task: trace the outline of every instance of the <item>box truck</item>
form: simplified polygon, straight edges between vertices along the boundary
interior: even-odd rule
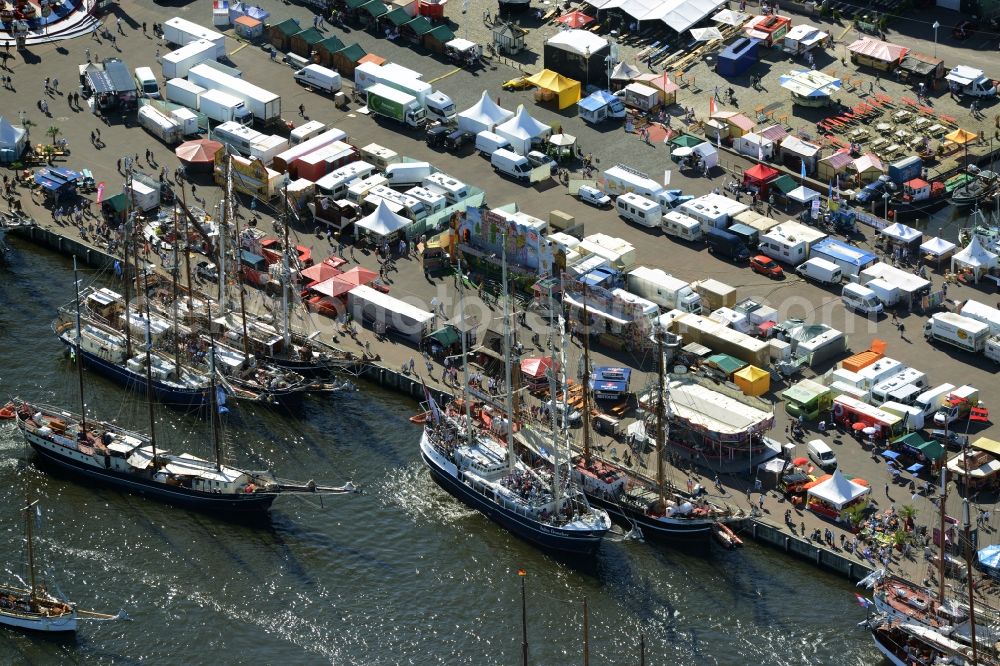
[[[949,344],[969,352],[978,353],[982,352],[989,337],[989,324],[954,313],[935,313],[924,325],[924,336],[928,341],[935,340]]]
[[[163,74],[164,78],[177,78],[186,77],[191,67],[210,60],[215,60],[217,51],[215,44],[206,40],[199,39],[164,55],[161,60]]]
[[[938,411],[943,405],[946,398],[955,388],[954,384],[944,383],[919,394],[914,401],[913,405],[919,408],[923,415],[925,420],[930,419],[934,413]]]
[[[685,312],[699,314],[702,310],[702,301],[701,296],[694,292],[689,283],[668,274],[662,270],[643,266],[639,266],[628,273],[626,277],[626,286],[629,291],[656,304],[661,308],[668,311],[676,309]]]
[[[372,114],[386,117],[413,127],[420,127],[426,122],[426,112],[414,96],[400,91],[380,83],[369,86],[367,93],[367,105]]]
[[[245,124],[251,121],[251,114],[242,99],[218,90],[207,90],[198,97],[198,111],[216,122],[223,122],[234,121]]]
[[[147,105],[139,108],[138,113],[138,123],[145,129],[164,143],[169,145],[180,142],[183,136],[183,131],[180,125],[170,117],[166,116],[151,106]]]
[[[212,43],[215,47],[214,60],[225,56],[225,36],[219,33],[179,17],[175,17],[163,22],[162,27],[164,40],[169,43],[180,47],[196,41],[203,40]]]
[[[181,78],[174,78],[168,80],[165,85],[165,95],[167,100],[194,110],[198,110],[198,101],[200,94],[206,91],[206,88]]]
[[[170,111],[170,117],[180,125],[183,136],[199,134],[198,117],[194,111],[184,107],[178,107]]]
[[[421,80],[419,73],[393,64],[381,66],[374,63],[362,63],[354,70],[356,88],[360,90],[369,90],[372,85],[381,84],[412,96],[425,111],[425,115],[430,119],[448,123],[454,121],[457,115],[455,104],[448,95],[432,88],[431,84]]]
[[[191,68],[188,73],[188,80],[204,87],[221,91],[242,99],[257,121],[264,123],[279,119],[281,114],[281,97],[239,78],[223,72],[207,63],[202,63]]]
[[[717,280],[713,279],[707,279],[694,282],[691,285],[692,289],[701,296],[703,304],[703,308],[712,311],[722,307],[735,307],[736,303],[736,289]]]
[[[933,422],[936,427],[945,427],[969,415],[972,407],[977,406],[979,399],[978,389],[968,385],[963,385],[950,393],[945,397],[941,408],[934,415]]]
[[[989,332],[991,336],[995,336],[1000,335],[1000,309],[995,308],[974,300],[967,300],[958,311],[960,315],[986,323],[989,327]]]

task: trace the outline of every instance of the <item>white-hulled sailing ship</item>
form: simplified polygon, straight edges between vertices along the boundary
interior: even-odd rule
[[[483,514],[512,533],[545,550],[572,555],[593,555],[612,523],[605,511],[591,507],[583,493],[565,474],[560,478],[560,442],[554,441],[554,465],[529,466],[516,452],[513,439],[514,421],[512,401],[510,323],[507,283],[506,253],[504,248],[502,270],[504,298],[503,333],[506,381],[505,418],[489,419],[496,427],[483,427],[473,422],[468,395],[468,378],[465,338],[462,334],[464,415],[449,407],[448,412],[441,412],[428,392],[430,415],[420,439],[421,456],[435,481],[456,498]]]

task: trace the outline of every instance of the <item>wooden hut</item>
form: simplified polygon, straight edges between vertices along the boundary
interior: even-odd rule
[[[295,33],[302,32],[297,20],[293,18],[289,18],[279,23],[268,26],[266,32],[269,43],[278,51],[285,52],[289,51],[291,38]]]
[[[443,54],[445,51],[445,44],[454,39],[455,35],[451,29],[447,26],[442,24],[435,27],[429,32],[424,35],[423,42],[424,47],[435,53]]]
[[[389,13],[389,10],[381,0],[370,0],[358,8],[357,17],[363,25],[368,26],[376,24],[379,18]]]
[[[409,41],[416,44],[422,43],[424,36],[434,29],[434,25],[430,20],[423,16],[418,16],[403,25],[400,30],[402,36]]]
[[[817,178],[822,181],[830,183],[839,180],[840,177],[846,174],[850,166],[854,160],[847,150],[842,150],[820,159],[817,163]]]
[[[344,78],[353,79],[355,68],[359,62],[367,53],[359,44],[354,43],[333,54],[332,63],[334,67]]]
[[[324,39],[324,35],[315,27],[312,27],[298,32],[290,38],[290,48],[291,52],[304,58],[310,58],[313,47]]]
[[[378,20],[380,29],[386,32],[387,35],[399,35],[403,26],[414,18],[402,7],[398,7],[381,16]]]
[[[884,167],[880,158],[873,154],[864,154],[852,162],[851,168],[855,175],[857,184],[860,185],[866,184],[879,178],[885,171]]]
[[[857,65],[865,66],[884,71],[891,71],[897,68],[909,51],[907,47],[902,46],[870,37],[865,37],[854,42],[847,47],[851,55],[851,60]]]
[[[334,36],[330,36],[314,45],[312,55],[312,60],[316,63],[328,68],[333,66],[333,54],[343,49],[345,46],[341,40]]]

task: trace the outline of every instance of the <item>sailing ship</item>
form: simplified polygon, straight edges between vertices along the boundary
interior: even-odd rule
[[[184,507],[230,515],[258,514],[267,510],[280,493],[304,493],[330,495],[348,494],[356,489],[350,482],[338,487],[319,486],[314,481],[299,482],[280,479],[269,471],[247,470],[223,464],[220,437],[220,414],[226,412],[225,393],[215,384],[214,347],[210,352],[210,416],[214,462],[187,453],[173,454],[158,447],[155,431],[152,372],[153,365],[148,358],[145,364],[149,436],[128,430],[111,423],[88,421],[85,404],[83,363],[77,364],[81,413],[75,414],[63,409],[14,399],[16,422],[26,441],[41,459],[80,476],[120,489]],[[152,345],[147,316],[146,356],[151,357]],[[80,338],[81,322],[79,316],[75,323]]]
[[[37,515],[40,519],[40,511],[36,501],[23,508],[28,576],[27,583],[18,577],[20,585],[0,584],[0,624],[21,629],[50,633],[68,633],[77,631],[79,620],[102,621],[125,619],[124,612],[114,615],[78,609],[75,604],[52,593],[44,584],[40,583],[35,560],[34,527]]]
[[[705,499],[686,496],[668,486],[664,472],[665,429],[669,426],[666,409],[668,390],[664,382],[664,332],[657,331],[656,338],[658,353],[658,387],[655,398],[655,447],[657,463],[657,475],[655,483],[623,465],[614,464],[591,456],[589,445],[589,430],[585,427],[585,444],[583,454],[575,459],[574,474],[592,504],[606,510],[615,519],[628,526],[637,527],[644,534],[656,539],[674,541],[705,540],[724,527],[725,523],[743,519],[743,514],[713,504]],[[731,533],[727,529],[720,538],[721,543],[734,545],[739,542],[728,538]],[[585,342],[585,372],[589,373],[589,364],[586,358],[588,346]],[[590,411],[585,402],[584,412]]]
[[[442,413],[430,394],[425,390],[431,414],[423,429],[420,442],[421,457],[436,482],[450,494],[519,537],[545,550],[573,556],[589,556],[596,552],[611,523],[606,512],[591,507],[578,487],[565,476],[566,484],[559,477],[558,446],[554,446],[554,465],[528,465],[515,451],[511,374],[510,322],[508,298],[504,297],[503,339],[507,393],[502,418],[484,417],[493,427],[478,426],[473,422],[468,394],[468,374],[464,335],[462,335],[464,384],[463,395],[464,415],[451,408]],[[505,242],[502,269],[503,291],[507,295],[507,275]]]
[[[975,653],[970,645],[956,639],[941,629],[928,627],[920,623],[897,620],[877,615],[868,619],[865,623],[871,633],[877,650],[894,666],[933,666],[939,664],[951,664],[957,666],[994,666],[998,664],[995,650],[979,649]]]
[[[950,190],[949,203],[958,208],[967,208],[977,204],[996,192],[1000,184],[1000,175],[990,170],[981,170],[971,165],[967,174],[962,174],[956,178],[964,177],[960,184]],[[945,183],[947,188],[952,179]]]

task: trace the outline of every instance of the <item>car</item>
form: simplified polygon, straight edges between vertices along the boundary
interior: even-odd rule
[[[962,21],[953,28],[952,37],[957,40],[964,40],[970,38],[978,30],[979,26],[976,22],[968,20]]]
[[[611,204],[611,198],[600,190],[592,186],[582,185],[578,191],[578,197],[581,202],[587,203],[596,207],[601,208],[609,207]]]
[[[538,167],[546,164],[550,169],[550,173],[554,172],[558,166],[555,160],[554,160],[547,155],[539,151],[533,151],[535,150],[527,152],[526,157],[533,167]]]
[[[507,81],[502,84],[502,89],[508,91],[526,90],[534,87],[534,84],[529,82],[527,76],[521,76]]]
[[[772,259],[765,255],[757,255],[750,258],[750,267],[753,272],[774,278],[780,278],[784,276],[783,268]]]
[[[476,137],[474,133],[463,130],[454,130],[448,134],[444,141],[445,148],[451,151],[455,151],[460,149],[465,146],[474,142]]]
[[[195,275],[199,278],[211,282],[216,282],[218,279],[218,271],[216,265],[208,261],[201,261],[196,264]]]
[[[426,144],[430,147],[435,149],[443,147],[446,145],[446,139],[451,131],[448,127],[441,125],[435,125],[428,129],[425,136]]]

